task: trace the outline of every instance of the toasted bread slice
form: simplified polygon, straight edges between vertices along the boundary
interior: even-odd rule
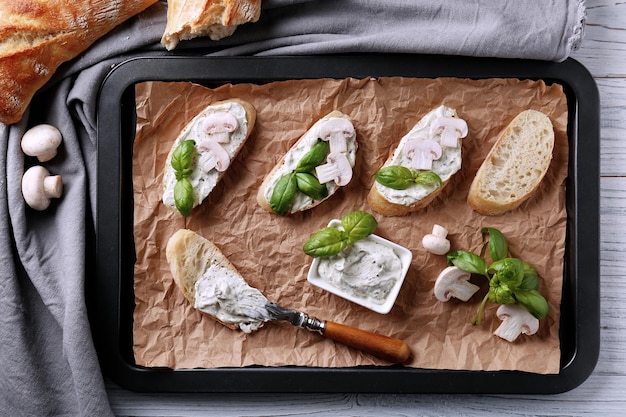
[[[552,159],[555,139],[553,125],[548,116],[536,110],[526,110],[517,115],[500,134],[496,142],[481,165],[470,187],[467,201],[470,207],[480,214],[495,216],[517,208],[521,203],[528,199],[539,186],[549,167]]]
[[[222,324],[232,329],[239,329],[247,333],[254,331],[261,327],[263,323],[271,318],[265,307],[267,300],[259,290],[249,286],[234,266],[224,255],[217,246],[207,239],[192,231],[185,229],[180,229],[171,236],[166,245],[166,258],[169,264],[173,279],[187,300],[196,308],[205,313]],[[206,280],[202,286],[197,286],[198,280]],[[197,287],[203,289],[204,294],[197,294]]]
[[[186,140],[195,140],[196,154],[193,159],[192,171],[188,178],[193,188],[193,203],[191,208],[198,206],[205,200],[226,172],[226,168],[222,170],[216,167],[207,171],[202,168],[201,158],[202,152],[200,151],[202,142],[209,139],[211,135],[205,131],[206,126],[202,125],[212,116],[225,113],[234,117],[238,123],[235,130],[227,134],[227,137],[218,144],[225,152],[224,156],[228,166],[235,159],[252,132],[256,119],[256,111],[249,102],[235,98],[213,103],[205,108],[189,122],[175,140],[167,157],[164,169],[163,184],[163,203],[174,210],[181,211],[177,207],[174,195],[174,190],[177,182],[176,173],[172,165],[172,156],[180,143]]]
[[[468,133],[464,131],[457,139],[456,146],[441,146],[441,155],[438,159],[432,160],[432,166],[430,170],[438,175],[442,182],[441,186],[433,183],[425,184],[413,184],[405,189],[394,189],[375,181],[367,197],[368,203],[376,212],[385,216],[402,216],[420,210],[430,204],[443,190],[449,183],[451,177],[461,168],[462,156],[461,138]],[[463,120],[457,117],[456,110],[442,105],[430,111],[402,138],[393,153],[385,162],[381,168],[395,166],[410,167],[412,162],[405,149],[411,141],[421,137],[441,143],[441,133],[431,132],[432,128],[438,120],[449,119],[453,118],[463,125]]]
[[[265,177],[257,192],[257,202],[264,209],[270,212],[274,212],[271,203],[271,198],[277,183],[284,175],[292,173],[303,156],[313,148],[320,137],[320,131],[326,122],[342,119],[347,120],[353,131],[345,137],[345,152],[342,152],[350,166],[350,170],[354,168],[358,146],[356,133],[348,116],[339,111],[335,110],[317,121],[309,128],[307,132],[297,140],[280,160]],[[301,192],[297,192],[292,204],[285,214],[287,215],[312,209],[328,199],[344,185],[338,185],[334,179],[323,183],[327,190],[327,196],[316,200]],[[331,153],[334,151],[331,146]],[[324,161],[326,165],[329,161]]]

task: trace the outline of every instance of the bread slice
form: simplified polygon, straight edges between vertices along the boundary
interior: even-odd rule
[[[232,329],[239,329],[247,333],[256,330],[271,318],[265,307],[267,300],[258,289],[250,287],[232,264],[214,243],[194,232],[186,229],[180,229],[171,236],[166,245],[166,257],[174,281],[190,304],[222,324]],[[209,294],[213,302],[207,306],[197,306],[196,282],[206,276],[209,281],[206,288],[211,290],[215,289],[215,294]],[[227,299],[232,294],[233,299]]]
[[[256,111],[252,105],[244,100],[234,98],[213,103],[205,108],[186,125],[174,142],[165,162],[163,181],[163,193],[162,200],[164,204],[174,210],[178,210],[174,198],[174,190],[177,180],[176,175],[171,163],[172,155],[179,144],[183,141],[189,139],[196,141],[196,150],[202,140],[208,137],[207,133],[203,131],[202,125],[208,116],[218,113],[229,113],[237,119],[238,125],[235,131],[231,133],[227,143],[219,144],[227,153],[231,162],[235,159],[252,132],[256,118]],[[202,203],[225,174],[226,170],[220,171],[216,169],[206,172],[201,169],[199,161],[200,157],[198,152],[194,160],[192,173],[189,179],[193,187],[194,193],[193,208]]]
[[[523,202],[528,199],[539,186],[549,167],[552,159],[555,139],[553,125],[548,116],[536,110],[527,110],[518,114],[500,134],[497,140],[481,165],[470,187],[467,201],[469,206],[478,213],[492,216],[499,215],[516,208]]]
[[[421,210],[431,203],[444,189],[448,185],[451,178],[461,168],[462,160],[462,149],[459,137],[457,147],[450,147],[442,146],[442,153],[440,158],[432,161],[432,169],[442,180],[442,185],[430,184],[414,184],[404,190],[396,190],[383,185],[375,181],[368,194],[367,200],[372,209],[385,216],[401,216]],[[439,135],[429,136],[431,128],[436,121],[441,118],[458,118],[456,110],[442,105],[428,112],[400,141],[393,153],[385,162],[381,168],[396,165],[409,167],[410,161],[404,151],[406,145],[412,138],[425,137],[441,142]]]
[[[351,123],[349,116],[337,110],[335,110],[314,123],[291,147],[279,161],[265,177],[259,188],[257,195],[257,202],[264,209],[270,212],[273,212],[270,202],[275,185],[282,176],[293,171],[298,163],[305,154],[312,149],[317,142],[320,136],[320,128],[328,121],[334,119],[345,119]],[[312,209],[327,200],[342,187],[333,181],[325,183],[328,193],[325,198],[315,200],[305,194],[298,192],[291,207],[286,214],[288,215]],[[351,136],[345,138],[347,151],[344,153],[348,161],[351,168],[354,168],[358,146],[356,132],[352,132]]]
[[[34,94],[50,79],[61,64],[74,58],[84,51],[98,39],[123,22],[154,4],[158,0],[132,0],[120,1],[100,0],[85,1],[55,0],[0,1],[0,82],[0,122],[8,125],[20,121]]]
[[[260,18],[261,0],[168,0],[168,6],[166,27],[161,42],[168,50],[174,49],[178,44],[180,40],[188,40],[198,37],[207,36],[214,40],[218,40],[232,35],[239,25],[249,22],[255,22]]]

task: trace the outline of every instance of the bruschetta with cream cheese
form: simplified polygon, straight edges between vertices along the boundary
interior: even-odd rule
[[[399,216],[420,210],[432,202],[441,192],[454,174],[460,170],[462,162],[461,139],[467,136],[468,130],[467,123],[457,116],[455,109],[442,105],[430,111],[402,138],[393,153],[376,174],[374,182],[368,196],[368,203],[377,212],[385,216]]]
[[[347,185],[352,179],[358,145],[355,129],[349,117],[341,112],[335,110],[319,120],[296,141],[281,159],[265,177],[257,193],[257,200],[260,206],[266,210],[281,215],[287,215],[311,209],[331,197],[339,188]]]
[[[251,134],[256,118],[256,111],[250,103],[239,99],[229,99],[209,105],[190,121],[175,140],[166,160],[164,171],[162,200],[164,204],[185,216],[189,215],[192,209],[203,202],[221,179]]]

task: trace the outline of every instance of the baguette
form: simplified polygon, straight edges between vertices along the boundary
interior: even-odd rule
[[[21,0],[0,2],[0,51],[0,122],[8,125],[19,122],[35,94],[50,79],[61,64],[74,58],[87,49],[94,42],[119,24],[157,2],[157,0],[131,0],[115,1],[105,0],[79,1],[57,0]]]
[[[555,138],[553,126],[548,116],[536,110],[526,110],[517,115],[502,132],[478,170],[471,184],[467,200],[469,206],[478,213],[485,215],[496,216],[516,208],[523,202],[528,199],[539,186],[549,167],[552,159]]]
[[[228,167],[243,147],[252,132],[256,119],[256,111],[250,103],[239,99],[230,99],[211,104],[194,117],[183,129],[174,142],[165,162],[163,181],[163,195],[162,199],[164,204],[186,216],[195,207],[201,204],[208,196],[224,175]],[[179,144],[186,140],[194,140],[196,153],[193,160],[192,171],[188,178],[193,188],[193,202],[187,213],[176,201],[174,191],[178,180],[176,172],[172,165],[172,156]],[[225,114],[235,117],[237,126],[234,131],[222,133],[223,138],[217,138],[206,132],[209,117]],[[216,146],[218,151],[222,149],[223,166],[218,165],[213,167],[203,164],[203,158],[211,153],[204,151],[202,146],[209,142]]]
[[[257,202],[265,210],[283,215],[287,215],[312,209],[328,199],[350,181],[355,163],[358,144],[356,137],[356,133],[348,116],[339,111],[335,110],[317,121],[307,132],[297,140],[280,160],[265,177],[257,192]],[[330,152],[322,164],[310,172],[326,187],[326,196],[322,198],[313,198],[298,190],[293,200],[289,206],[284,212],[273,207],[272,196],[278,182],[283,176],[293,173],[303,156],[313,148],[327,130],[332,130],[341,137],[344,150],[336,151],[333,147],[331,139]],[[345,164],[341,170],[342,176],[328,181],[326,168],[330,167],[335,159],[337,164],[341,164],[341,159]],[[328,128],[331,124],[337,126],[337,131],[335,127]],[[335,154],[342,154],[336,158]]]
[[[369,205],[378,213],[385,216],[401,216],[418,211],[430,204],[443,190],[449,183],[452,176],[460,170],[462,161],[462,150],[460,139],[467,135],[467,126],[464,120],[457,117],[455,110],[442,105],[430,111],[402,138],[392,154],[385,162],[381,168],[399,166],[411,169],[413,173],[424,171],[431,171],[438,175],[442,183],[439,185],[435,183],[414,183],[403,189],[396,189],[382,184],[376,180],[371,188],[367,198]],[[440,145],[437,150],[441,155],[432,160],[432,165],[428,167],[420,163],[416,165],[417,153],[411,153],[410,147],[425,140],[433,141]],[[444,139],[442,144],[443,131],[440,126],[443,121],[451,121],[457,126],[450,130],[451,134],[449,142]]]
[[[161,42],[168,50],[175,49],[180,40],[187,40],[199,37],[206,36],[215,41],[232,35],[238,26],[245,23],[259,21],[261,6],[261,0],[168,0],[168,6],[166,26]]]
[[[265,307],[268,301],[258,289],[250,287],[232,264],[214,243],[194,232],[186,229],[180,229],[169,238],[166,247],[166,257],[174,282],[192,306],[227,327],[233,329],[238,329],[248,333],[257,330],[267,321],[271,318]]]

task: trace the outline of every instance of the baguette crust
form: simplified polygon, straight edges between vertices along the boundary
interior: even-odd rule
[[[452,174],[447,178],[442,178],[442,184],[438,187],[415,185],[411,187],[419,187],[427,191],[426,195],[418,199],[413,198],[409,202],[403,203],[393,201],[384,195],[379,188],[387,188],[374,182],[367,197],[367,200],[372,209],[384,216],[403,216],[420,210],[424,208],[437,198],[449,183]],[[393,161],[402,150],[409,136],[417,130],[428,129],[430,125],[436,118],[441,116],[450,117],[456,117],[456,110],[444,106],[440,106],[427,114],[401,139],[397,147],[394,151],[387,159],[382,167],[394,165]],[[460,152],[461,146],[459,142],[458,152],[460,160]]]
[[[176,181],[175,173],[171,165],[171,158],[174,151],[180,142],[187,138],[190,130],[198,120],[210,114],[215,112],[225,105],[235,104],[240,106],[244,109],[246,122],[245,127],[241,126],[237,129],[245,129],[243,132],[243,139],[235,149],[229,153],[231,163],[236,158],[250,136],[256,120],[256,111],[250,103],[240,99],[233,98],[231,99],[215,102],[208,106],[197,115],[188,123],[175,140],[170,150],[166,160],[163,179],[163,202],[169,207],[176,211],[176,209],[173,199],[167,198],[168,192],[172,192]],[[194,199],[194,207],[200,205],[208,196],[213,188],[203,190],[201,193],[195,186],[193,191],[197,194]],[[214,185],[216,185],[223,177],[227,170],[220,172],[216,171],[210,175],[216,175]],[[208,174],[202,173],[196,166],[194,169],[196,175],[202,178],[207,178]]]
[[[50,79],[61,64],[72,59],[84,51],[99,38],[121,23],[157,2],[157,0],[134,0],[116,1],[104,0],[80,1],[56,0],[21,0],[0,2],[0,50],[0,123],[11,124],[20,121],[35,93]]]
[[[274,182],[274,178],[286,161],[286,157],[292,150],[296,148],[306,140],[306,136],[314,129],[316,125],[314,125],[301,137],[296,141],[284,156],[279,161],[265,177],[259,188],[257,195],[257,202],[263,209],[269,212],[274,212],[271,207],[266,195]],[[290,209],[287,214],[292,214],[314,208],[334,195],[340,187],[333,183],[333,186],[328,189],[328,196],[320,200],[311,200],[309,204],[303,207],[294,210]],[[319,120],[319,121],[327,119],[341,117],[350,120],[350,118],[345,114],[337,110],[335,110],[330,113]],[[354,148],[354,154],[358,149],[358,143],[355,137],[351,144]]]
[[[555,138],[553,126],[548,116],[536,110],[526,110],[517,115],[500,134],[497,140],[481,165],[470,187],[467,200],[468,205],[477,212],[484,215],[496,216],[516,208],[530,197],[539,186],[549,167],[552,159]]]
[[[213,40],[218,40],[233,34],[237,26],[245,23],[258,21],[261,9],[261,0],[168,0],[167,23],[161,42],[168,50],[174,49],[181,40],[189,40],[197,37],[208,36]]]

